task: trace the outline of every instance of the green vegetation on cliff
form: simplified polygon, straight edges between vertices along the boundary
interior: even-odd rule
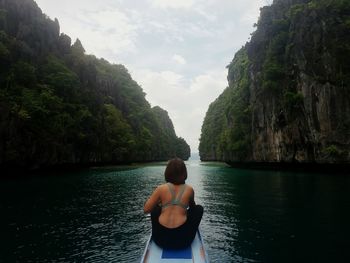
[[[200,155],[202,160],[223,160],[229,162],[247,161],[252,162],[295,162],[346,163],[350,162],[350,86],[350,2],[345,0],[275,0],[272,5],[261,8],[261,12],[256,31],[252,35],[252,39],[238,52],[230,65],[228,74],[229,86],[209,108],[202,127],[202,134],[200,140]]]
[[[249,96],[249,86],[248,71],[249,63],[246,51],[243,47],[239,52],[236,53],[235,57],[228,67],[229,75],[228,73],[229,86],[209,107],[202,127],[202,131],[199,148],[202,160],[228,160],[235,158],[242,160],[248,154],[250,147],[250,119]]]
[[[26,167],[38,167],[63,164],[120,163],[135,161],[146,161],[165,160],[176,155],[184,159],[188,159],[190,150],[186,141],[176,136],[173,125],[166,112],[158,107],[151,108],[141,88],[131,77],[124,65],[115,65],[91,55],[87,55],[79,39],[72,45],[71,40],[67,35],[60,33],[58,20],[53,21],[46,17],[33,0],[0,0],[0,123],[0,166],[15,165]]]

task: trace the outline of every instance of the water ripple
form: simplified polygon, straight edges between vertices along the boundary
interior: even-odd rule
[[[347,251],[350,215],[343,208],[349,206],[348,190],[350,185],[350,179],[318,176],[304,176],[290,174],[236,170],[218,164],[202,165],[197,162],[189,162],[187,166],[189,175],[187,183],[194,186],[196,202],[204,206],[205,212],[200,227],[211,262],[287,262],[314,261],[345,262],[335,258]],[[92,169],[81,174],[43,177],[34,177],[17,181],[8,181],[0,183],[0,227],[2,252],[0,256],[0,262],[138,262],[142,254],[151,229],[150,217],[143,214],[143,204],[156,186],[164,181],[163,175],[165,167],[165,163],[121,170],[116,168]],[[330,258],[326,251],[333,253],[334,257]],[[322,255],[316,251],[325,251]]]

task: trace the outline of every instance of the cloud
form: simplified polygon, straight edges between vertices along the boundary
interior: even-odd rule
[[[195,11],[207,20],[211,22],[213,22],[217,20],[217,16],[213,14],[212,14],[209,12],[204,11],[203,9],[197,8],[196,7]]]
[[[145,69],[136,69],[131,71],[132,76],[141,86],[146,93],[146,99],[150,102],[152,106],[158,105],[168,111],[168,113],[173,122],[177,135],[183,137],[190,145],[192,151],[197,151],[199,142],[199,137],[201,130],[201,126],[206,112],[210,103],[217,98],[227,85],[227,79],[226,81],[227,70],[212,70],[196,76],[192,79],[188,80],[182,75],[172,71],[162,71],[158,72]]]
[[[127,53],[137,53],[137,40],[139,32],[139,28],[138,23],[131,19],[135,17],[134,11],[123,10],[117,6],[115,1],[109,0],[103,0],[103,4],[92,1],[75,0],[75,1],[62,0],[58,6],[56,1],[48,0],[37,0],[40,7],[45,7],[42,12],[50,12],[51,17],[57,17],[60,23],[61,31],[70,36],[74,42],[76,38],[80,39],[86,51],[99,57],[103,57],[109,60],[111,56],[116,56]]]
[[[197,76],[192,80],[190,87],[190,94],[193,95],[203,97],[202,100],[204,97],[206,102],[211,102],[216,99],[223,90],[227,85],[227,70],[213,70]],[[205,103],[206,107],[210,103]]]
[[[112,10],[106,10],[95,12],[91,12],[83,14],[78,14],[76,18],[80,20],[80,22],[76,28],[79,37],[88,51],[92,51],[102,53],[107,50],[109,50],[116,54],[124,52],[136,52],[137,26],[132,24],[127,15],[117,9]]]
[[[257,18],[259,17],[260,11],[260,7],[264,6],[264,5],[268,4],[269,1],[267,0],[253,0],[249,2],[248,2],[246,7],[240,18],[240,22],[243,24],[247,24],[251,26],[252,25],[257,22]]]
[[[150,0],[152,6],[159,8],[168,9],[166,8],[179,9],[185,8],[186,9],[190,8],[194,5],[195,1],[193,0]]]
[[[172,58],[174,61],[181,65],[185,65],[187,63],[185,59],[181,56],[177,54],[174,54]]]
[[[146,99],[154,106],[158,105],[167,110],[174,124],[177,134],[185,139],[191,145],[192,151],[197,151],[201,127],[204,117],[210,103],[214,101],[227,86],[227,72],[224,67],[232,60],[235,52],[249,39],[249,35],[253,30],[253,24],[258,21],[259,8],[272,0],[236,0],[232,1],[202,0],[144,0],[138,1],[116,0],[103,0],[99,1],[87,0],[61,0],[59,4],[54,0],[36,0],[41,9],[52,18],[58,17],[61,27],[61,31],[69,35],[72,39],[79,38],[87,52],[106,59],[111,62],[124,64],[129,70],[133,79],[139,83],[147,94]]]
[[[158,72],[147,69],[138,69],[134,70],[130,70],[133,77],[141,86],[146,93],[146,97],[153,107],[154,106],[158,105],[167,110],[170,109],[176,110],[178,103],[173,102],[176,98],[181,97],[181,103],[184,103],[185,83],[184,77],[181,75],[172,71],[162,71]]]

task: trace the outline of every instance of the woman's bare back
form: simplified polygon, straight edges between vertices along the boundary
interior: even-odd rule
[[[168,205],[162,209],[161,215],[159,217],[159,223],[164,226],[168,228],[175,228],[180,226],[186,222],[187,216],[187,211],[184,207],[177,205]],[[180,200],[179,200],[183,205],[187,206],[191,206],[195,205],[194,202],[194,192],[191,186],[186,185],[182,196]],[[171,202],[173,197],[167,184],[162,184],[164,185],[159,186],[160,201],[163,206]],[[178,196],[180,191],[181,185],[173,185],[174,192],[176,197]]]

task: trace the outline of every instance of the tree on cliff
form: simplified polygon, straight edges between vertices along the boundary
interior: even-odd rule
[[[209,108],[204,121],[200,141],[200,155],[202,160],[223,160],[229,162],[291,162],[350,163],[350,88],[350,2],[345,0],[275,0],[272,5],[262,8],[256,30],[252,35],[251,41],[236,53],[235,57],[228,67],[229,86]]]
[[[174,152],[166,149],[189,148],[186,142],[175,134],[174,127],[167,124],[172,120],[162,118],[152,110],[141,88],[131,77],[124,65],[115,65],[91,55],[86,55],[82,44],[78,38],[72,46],[71,40],[66,34],[60,34],[58,20],[53,21],[43,14],[33,0],[1,0],[0,5],[0,123],[0,166],[15,165],[26,167],[37,167],[64,164],[115,163],[138,161],[166,160],[173,157]],[[189,159],[189,152],[182,151],[177,154],[184,159]],[[165,142],[167,147],[161,144]]]

